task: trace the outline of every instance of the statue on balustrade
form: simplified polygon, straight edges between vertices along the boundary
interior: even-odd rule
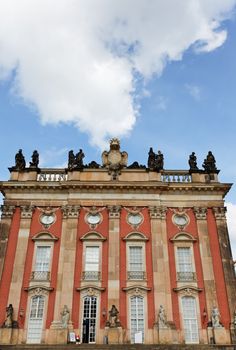
[[[81,148],[80,151],[75,155],[73,150],[70,150],[68,154],[68,169],[71,170],[82,170],[84,168],[83,159],[85,156]]]
[[[211,173],[217,172],[216,163],[215,158],[211,151],[209,151],[205,160],[204,161],[203,165],[202,165],[204,169],[206,172]]]
[[[148,154],[148,168],[152,170],[158,171],[163,170],[164,166],[164,157],[160,150],[159,150],[157,154],[154,152],[152,147],[151,147]]]
[[[190,169],[190,171],[198,170],[197,163],[197,158],[195,154],[195,152],[192,152],[190,156],[189,157],[189,161],[188,161]]]
[[[30,167],[33,168],[38,168],[39,162],[39,154],[37,150],[34,150],[32,156],[31,155],[32,161],[30,163]]]
[[[16,153],[15,158],[15,170],[22,171],[25,169],[26,165],[25,159],[23,153],[22,154],[22,149],[18,149],[20,150]]]

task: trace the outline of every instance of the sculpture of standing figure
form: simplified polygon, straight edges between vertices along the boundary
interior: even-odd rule
[[[39,154],[37,150],[34,150],[34,151],[31,158],[32,158],[32,162],[30,162],[30,167],[33,167],[38,168],[39,160]]]
[[[8,308],[7,306],[6,309],[6,319],[4,323],[4,327],[8,328],[12,328],[13,326],[13,308],[12,304],[9,304]]]
[[[203,165],[202,165],[206,172],[215,172],[217,171],[215,158],[211,151],[209,151],[205,160],[204,161]]]
[[[109,312],[109,322],[108,322],[110,327],[116,327],[120,326],[120,322],[118,316],[119,312],[115,305],[112,305],[111,310]]]
[[[26,165],[25,159],[22,152],[22,149],[19,149],[18,153],[16,153],[15,158],[15,169],[19,171],[24,170]]]
[[[71,170],[75,167],[75,156],[73,150],[70,150],[68,154],[68,169]]]
[[[214,306],[212,310],[211,316],[212,320],[212,327],[215,328],[221,327],[220,320],[220,314],[218,308]]]
[[[198,170],[197,163],[197,158],[195,154],[195,152],[191,152],[193,153],[189,156],[189,161],[188,161],[190,169],[191,170]]]
[[[76,155],[76,161],[75,159],[76,163],[76,168],[79,169],[83,169],[83,159],[85,156],[81,148],[80,150]]]
[[[64,305],[64,307],[61,313],[61,318],[62,326],[63,328],[67,328],[70,316],[70,313],[68,308],[67,305]]]
[[[148,154],[149,155],[148,158],[148,168],[153,169],[155,168],[156,154],[154,152],[152,147],[151,147]]]
[[[156,156],[156,167],[155,165],[156,170],[163,170],[164,164],[164,157],[160,150],[159,150],[157,155]]]
[[[159,328],[165,328],[167,327],[167,323],[165,311],[163,306],[161,304],[159,309],[158,316],[158,322]]]

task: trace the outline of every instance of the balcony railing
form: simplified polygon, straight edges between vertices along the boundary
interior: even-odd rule
[[[177,280],[181,282],[192,281],[196,281],[196,273],[194,272],[177,272]]]
[[[31,274],[31,280],[34,281],[49,281],[50,279],[50,272],[48,271],[33,271]]]
[[[64,169],[41,169],[41,171],[37,176],[37,181],[46,182],[53,182],[57,181],[58,182],[63,181],[67,181],[68,175],[66,174]]]
[[[99,281],[100,279],[101,273],[98,271],[83,271],[82,278],[83,280],[88,281]]]
[[[128,274],[128,280],[144,280],[146,277],[146,273],[143,271],[128,271],[127,276]]]
[[[192,181],[192,180],[191,176],[188,171],[183,170],[179,170],[173,171],[175,170],[170,170],[168,171],[163,171],[161,175],[162,182],[166,182],[183,183],[188,183]]]

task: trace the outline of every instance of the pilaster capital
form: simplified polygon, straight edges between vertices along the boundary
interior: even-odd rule
[[[21,213],[21,218],[24,219],[31,219],[32,217],[32,215],[35,209],[35,206],[29,205],[22,205],[21,207],[20,205]]]
[[[11,218],[13,215],[15,211],[16,207],[15,205],[1,205],[2,217],[2,219],[7,218]]]
[[[207,208],[205,207],[195,207],[193,208],[195,215],[196,219],[199,220],[206,220],[207,216]]]
[[[212,209],[216,220],[225,220],[226,218],[226,214],[227,208],[225,207],[213,207]]]
[[[61,207],[63,215],[63,218],[77,218],[80,211],[80,206],[76,205],[65,205]]]
[[[109,218],[112,219],[120,218],[121,206],[117,205],[112,205],[114,206],[109,206],[107,207],[109,212]]]
[[[149,211],[151,219],[162,219],[162,220],[166,218],[167,207],[159,206],[161,207],[153,206],[149,206]]]

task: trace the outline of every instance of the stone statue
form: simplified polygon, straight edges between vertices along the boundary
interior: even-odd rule
[[[73,150],[70,150],[68,154],[68,169],[71,170],[75,167],[75,156]]]
[[[119,313],[119,312],[115,305],[112,305],[111,310],[109,312],[109,321],[107,322],[109,326],[110,327],[112,328],[120,326],[120,322],[118,317]]]
[[[209,173],[212,172],[213,172],[213,173],[217,171],[215,158],[211,151],[209,151],[205,160],[204,161],[203,165],[202,165],[205,171]]]
[[[39,160],[39,154],[37,150],[34,150],[34,151],[31,158],[32,158],[32,161],[30,163],[30,167],[38,168]]]
[[[212,327],[215,328],[221,327],[220,320],[220,314],[218,308],[214,306],[212,310],[211,316],[212,322]]]
[[[7,306],[6,309],[6,319],[4,323],[4,327],[7,328],[12,328],[13,326],[13,308],[12,304],[9,304],[8,308]]]
[[[195,152],[191,152],[193,153],[189,156],[189,161],[188,161],[190,169],[191,170],[198,170],[197,163],[197,158],[195,154]]]
[[[160,150],[159,150],[157,155],[156,156],[156,170],[163,170],[164,164],[164,157]]]
[[[61,313],[61,320],[62,326],[63,328],[67,328],[70,316],[70,313],[68,308],[67,305],[64,305],[64,307]]]
[[[159,150],[157,154],[154,152],[152,147],[151,147],[148,154],[148,168],[152,169],[150,170],[154,170],[158,171],[163,170],[164,164],[164,157],[160,150]]]
[[[163,306],[161,304],[159,309],[158,316],[158,322],[159,328],[165,328],[167,327],[167,323],[165,311]]]
[[[21,171],[25,169],[26,165],[25,159],[22,152],[22,149],[19,149],[18,153],[16,153],[15,158],[15,169],[19,171]]]
[[[81,148],[80,151],[76,154],[75,158],[76,168],[79,169],[83,169],[84,165],[83,164],[83,159],[85,156]]]

